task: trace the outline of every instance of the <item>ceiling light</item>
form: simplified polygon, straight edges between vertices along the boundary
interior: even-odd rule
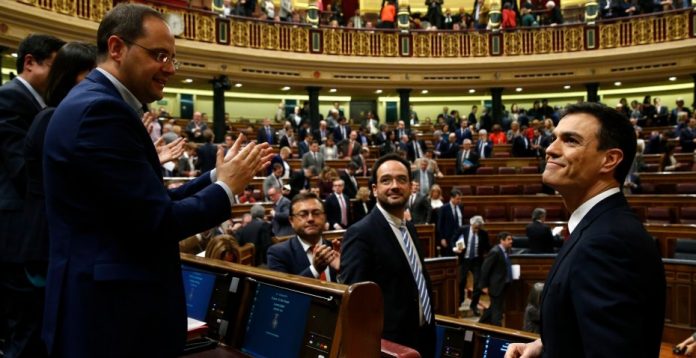
[[[335,93],[337,90],[334,88],[332,88],[328,91],[331,93]]]
[[[476,90],[474,89],[469,89],[469,91],[468,92],[472,94],[476,92]]]
[[[283,87],[281,89],[282,91],[286,91],[290,90],[290,87],[288,86]]]
[[[379,89],[374,92],[377,94],[381,94],[383,91],[380,89]]]
[[[566,90],[570,89],[572,87],[569,85],[565,85],[563,88]]]
[[[189,78],[185,79],[181,82],[186,83],[192,83],[193,81],[193,79]]]
[[[420,92],[423,94],[428,94],[429,91],[425,89]]]
[[[239,88],[243,86],[242,83],[236,83],[234,86],[237,88]]]
[[[17,56],[19,55],[15,52],[11,53],[11,56],[15,58],[19,57]]]
[[[669,81],[676,81],[677,77],[673,76],[671,77],[669,77]]]
[[[523,90],[523,88],[519,87],[517,89],[516,87],[516,92],[522,92]]]
[[[613,83],[615,84],[613,85],[617,86],[621,86],[623,84],[619,81],[617,81]]]

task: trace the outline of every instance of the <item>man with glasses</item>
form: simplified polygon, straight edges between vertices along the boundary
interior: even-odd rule
[[[241,193],[256,172],[265,168],[273,155],[267,144],[240,146],[245,137],[241,134],[225,157],[223,147],[218,148],[215,169],[200,176],[180,188],[169,191],[163,187],[161,166],[154,145],[141,121],[142,112],[147,104],[162,98],[164,87],[176,69],[174,37],[159,11],[143,5],[120,4],[106,14],[97,31],[98,67],[73,89],[57,108],[47,129],[44,158],[46,205],[50,236],[50,250],[43,335],[50,355],[57,357],[135,356],[172,357],[180,354],[186,339],[186,309],[177,241],[218,225],[228,219],[235,195]]]
[[[340,253],[333,249],[332,243],[321,238],[325,227],[326,219],[323,203],[314,193],[301,193],[294,197],[291,203],[290,216],[290,222],[297,235],[286,241],[274,245],[269,248],[267,254],[268,267],[272,270],[318,279],[325,281],[337,282],[337,275],[340,265]]]
[[[339,281],[346,284],[368,281],[375,282],[382,290],[384,314],[383,338],[418,350],[422,357],[433,357],[435,353],[435,321],[432,300],[430,279],[424,264],[424,257],[416,231],[412,223],[405,220],[404,215],[410,193],[411,183],[410,163],[397,154],[390,154],[379,158],[373,168],[371,181],[373,191],[377,199],[377,206],[365,217],[347,229],[342,245],[341,269]]]

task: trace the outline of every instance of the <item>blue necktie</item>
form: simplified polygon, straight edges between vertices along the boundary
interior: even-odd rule
[[[428,294],[424,277],[418,264],[418,260],[410,241],[408,232],[405,226],[400,226],[399,229],[402,235],[402,239],[407,253],[409,264],[419,292],[419,300],[420,304],[423,309],[425,321],[430,324],[432,317],[430,299]]]
[[[471,259],[475,258],[476,246],[476,234],[472,232],[472,236],[470,238],[469,249],[469,253],[468,258]]]
[[[511,281],[512,280],[512,276],[511,263],[508,254],[505,252],[503,252],[507,269],[506,282],[506,283]]]

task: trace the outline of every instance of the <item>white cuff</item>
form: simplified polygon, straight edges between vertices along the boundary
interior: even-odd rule
[[[226,193],[230,201],[230,205],[232,206],[232,205],[236,204],[235,196],[227,184],[221,181],[216,181],[214,184],[221,186]]]
[[[310,264],[310,271],[311,271],[313,276],[315,277],[313,278],[319,278],[320,274],[313,265]]]

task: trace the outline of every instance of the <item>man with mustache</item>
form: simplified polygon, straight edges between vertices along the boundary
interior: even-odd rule
[[[561,357],[655,357],[659,355],[665,312],[665,277],[663,264],[653,239],[645,230],[639,218],[633,213],[620,189],[631,166],[636,150],[636,136],[628,119],[615,110],[596,103],[582,103],[569,106],[553,133],[556,138],[546,150],[547,165],[543,174],[543,181],[560,193],[571,216],[567,225],[572,236],[563,245],[547,278],[541,298],[541,338],[531,343],[510,345],[505,358]]]

